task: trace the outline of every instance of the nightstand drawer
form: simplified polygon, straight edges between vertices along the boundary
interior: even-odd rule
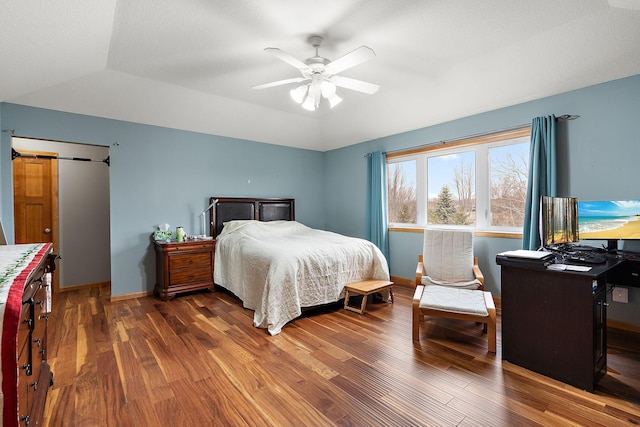
[[[173,255],[169,256],[169,269],[172,271],[177,269],[192,268],[207,268],[211,269],[211,259],[214,253],[210,252],[206,252],[202,253],[185,253],[178,255]]]
[[[212,281],[212,272],[210,266],[209,267],[178,270],[170,272],[170,286],[189,283],[208,281]]]
[[[179,243],[175,242],[175,243],[164,244],[161,242],[155,242],[162,245],[163,251],[167,254],[183,253],[184,252],[194,251],[198,252],[203,250],[206,251],[210,250],[214,247],[215,241],[211,240],[206,241],[190,241]]]

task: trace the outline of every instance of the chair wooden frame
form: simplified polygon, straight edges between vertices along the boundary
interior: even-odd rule
[[[416,271],[416,287],[412,302],[412,337],[414,341],[419,341],[419,334],[420,322],[427,316],[447,318],[474,322],[483,324],[487,333],[489,352],[496,353],[496,311],[494,302],[491,293],[484,290],[484,277],[479,268],[477,258],[474,258],[474,263],[473,270],[476,277],[481,283],[480,290],[483,294],[488,315],[482,316],[471,314],[456,313],[434,309],[420,308],[420,302],[425,287],[422,283],[422,277],[424,273],[423,260],[423,255],[418,255],[418,265]]]

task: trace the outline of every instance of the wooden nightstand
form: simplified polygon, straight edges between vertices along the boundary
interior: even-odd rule
[[[214,261],[215,240],[198,240],[180,243],[173,241],[168,243],[164,241],[154,241],[156,252],[156,266],[157,278],[155,292],[162,300],[169,300],[179,293],[205,289],[214,289],[213,275]]]

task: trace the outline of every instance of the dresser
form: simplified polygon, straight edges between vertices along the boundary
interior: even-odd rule
[[[55,257],[51,243],[0,246],[0,303],[2,314],[2,390],[3,408],[2,421],[4,426],[33,426],[41,424],[48,390],[53,383],[53,375],[47,361],[47,338],[48,320],[51,309],[51,281],[55,266]],[[16,337],[11,340],[6,337]]]
[[[187,292],[204,289],[214,289],[213,272],[214,262],[215,240],[195,240],[184,242],[177,242],[155,241],[156,261],[156,278],[155,293],[163,300],[169,300],[177,294]]]

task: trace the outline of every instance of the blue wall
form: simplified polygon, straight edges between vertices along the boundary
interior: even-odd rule
[[[1,129],[16,129],[16,135],[108,146],[112,162],[110,170],[112,292],[114,296],[145,292],[153,288],[155,279],[154,261],[148,237],[156,224],[184,225],[188,232],[199,233],[198,213],[207,206],[208,196],[288,196],[296,198],[297,219],[308,225],[358,237],[366,237],[366,153],[378,150],[391,151],[528,124],[534,116],[553,114],[577,114],[580,119],[559,123],[559,195],[572,196],[583,200],[640,198],[638,159],[640,155],[640,79],[640,75],[591,87],[323,153],[208,135],[8,104],[0,104]],[[390,238],[390,262],[392,275],[410,279],[414,276],[415,263],[422,246],[422,234],[392,232]],[[477,237],[476,252],[486,278],[487,286],[496,296],[500,296],[500,271],[494,260],[497,253],[520,247],[520,239]],[[0,195],[2,203],[1,216],[10,235],[13,223],[10,156],[10,133],[3,131],[0,150]],[[631,288],[628,304],[615,303],[609,306],[610,318],[640,325],[640,289]],[[640,251],[640,247],[627,245],[627,249]]]
[[[558,134],[559,195],[576,197],[582,200],[607,200],[640,199],[640,75],[606,83],[449,122],[375,140],[325,153],[325,198],[328,229],[362,237],[366,234],[365,225],[366,153],[378,150],[388,152],[502,129],[530,123],[533,117],[552,114],[573,114],[581,116],[575,120],[558,122]],[[416,259],[422,248],[422,233],[390,232],[390,265],[392,275],[408,279],[415,277]],[[503,251],[522,247],[519,239],[476,237],[476,254],[486,279],[486,287],[496,295],[500,296],[500,269],[495,263],[495,255]],[[630,288],[629,304],[612,303],[609,307],[610,318],[640,325],[640,288]],[[627,242],[625,249],[640,251],[639,242]]]
[[[324,193],[322,153],[318,152],[150,126],[9,104],[0,104],[0,115],[4,127],[16,129],[16,135],[46,139],[110,146],[111,258],[112,295],[116,296],[151,291],[155,283],[155,260],[150,241],[150,235],[158,224],[167,222],[173,227],[181,224],[188,233],[200,234],[201,224],[199,213],[207,207],[209,196],[295,197],[296,201],[296,215],[298,220],[312,227],[324,228],[324,206],[319,195]],[[11,196],[10,133],[2,133],[2,222],[13,224],[12,200],[6,198]]]

